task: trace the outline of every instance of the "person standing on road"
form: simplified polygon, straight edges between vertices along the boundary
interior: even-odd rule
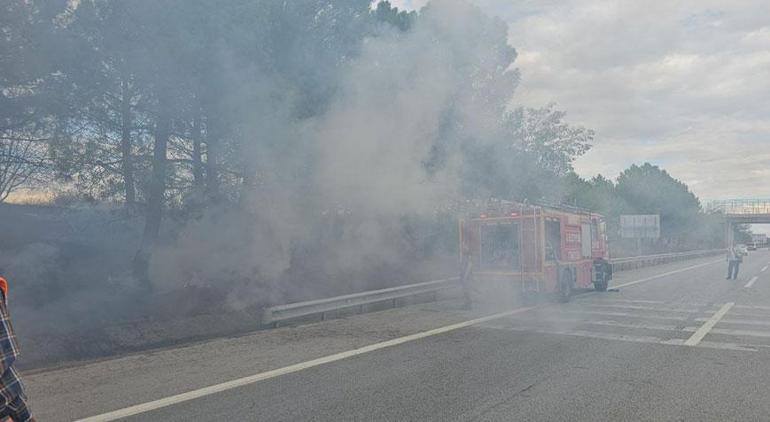
[[[34,422],[27,404],[27,398],[19,376],[14,366],[16,360],[19,354],[19,347],[13,329],[7,307],[8,282],[0,275],[0,369],[1,373],[0,378],[0,422],[5,422],[9,420],[16,422]]]
[[[728,249],[727,255],[728,267],[728,271],[726,279],[730,280],[731,279],[736,280],[738,275],[740,264],[742,260],[741,254],[733,244]]]

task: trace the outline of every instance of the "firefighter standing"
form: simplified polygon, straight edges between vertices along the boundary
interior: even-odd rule
[[[735,280],[738,276],[740,264],[742,261],[742,255],[740,251],[738,251],[736,247],[733,245],[728,248],[727,256],[728,266],[728,273],[726,279],[731,279]]]
[[[0,276],[0,369],[1,373],[0,378],[0,421],[5,422],[9,419],[15,422],[34,422],[27,405],[27,398],[19,376],[14,366],[16,360],[19,354],[19,349],[10,319],[7,307],[8,284],[6,280]]]

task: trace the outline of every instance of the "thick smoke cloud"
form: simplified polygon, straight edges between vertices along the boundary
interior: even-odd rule
[[[378,33],[363,40],[358,56],[338,68],[339,87],[324,114],[308,119],[297,119],[281,111],[295,108],[290,94],[277,100],[274,112],[256,114],[246,136],[256,143],[244,147],[242,159],[253,164],[256,176],[252,188],[235,209],[209,208],[204,217],[184,226],[174,242],[157,249],[150,268],[151,279],[163,290],[188,285],[237,284],[230,301],[240,307],[256,301],[281,302],[281,295],[305,296],[320,284],[347,282],[353,290],[362,281],[351,279],[382,268],[417,266],[409,246],[414,235],[404,223],[405,217],[435,219],[438,210],[459,197],[464,163],[462,151],[465,145],[497,137],[502,113],[518,81],[518,74],[509,68],[516,54],[506,43],[506,27],[462,1],[438,1],[426,8],[410,30],[402,32],[384,24]],[[283,140],[292,147],[267,147],[257,141],[268,138]],[[286,293],[286,286],[274,286],[295,277],[291,288],[305,292]],[[313,268],[309,274],[296,268]]]

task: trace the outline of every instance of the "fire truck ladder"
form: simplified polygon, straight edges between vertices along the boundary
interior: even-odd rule
[[[532,274],[538,271],[534,268],[539,260],[540,238],[538,228],[538,219],[540,208],[532,207],[532,218],[524,217],[524,208],[523,204],[520,208],[521,221],[519,233],[520,261],[519,265],[520,277],[520,283],[523,294],[532,293],[540,293],[541,289],[540,278]],[[532,245],[526,251],[524,245]]]

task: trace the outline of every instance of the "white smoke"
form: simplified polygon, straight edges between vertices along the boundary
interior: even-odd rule
[[[383,26],[382,32],[365,40],[357,57],[339,68],[340,86],[328,110],[320,117],[296,122],[278,111],[267,115],[263,109],[253,121],[264,123],[269,115],[270,125],[255,124],[253,139],[270,138],[289,141],[292,149],[252,147],[243,158],[255,164],[257,177],[252,191],[238,210],[211,210],[205,217],[186,226],[174,243],[156,251],[151,264],[151,278],[164,290],[182,285],[215,283],[219,280],[257,280],[250,289],[239,289],[238,304],[250,301],[242,296],[271,294],[269,285],[292,267],[297,245],[335,238],[318,267],[325,274],[355,273],[380,262],[397,263],[404,257],[406,243],[399,218],[405,215],[432,216],[441,205],[459,197],[463,159],[460,146],[466,139],[483,140],[496,135],[502,112],[519,80],[516,70],[503,73],[514,56],[513,50],[500,52],[499,41],[505,38],[505,26],[463,1],[446,0],[431,4],[408,32]],[[288,109],[289,95],[275,106],[276,110]],[[338,236],[325,236],[341,218]],[[308,288],[318,282],[311,273],[306,281]]]

